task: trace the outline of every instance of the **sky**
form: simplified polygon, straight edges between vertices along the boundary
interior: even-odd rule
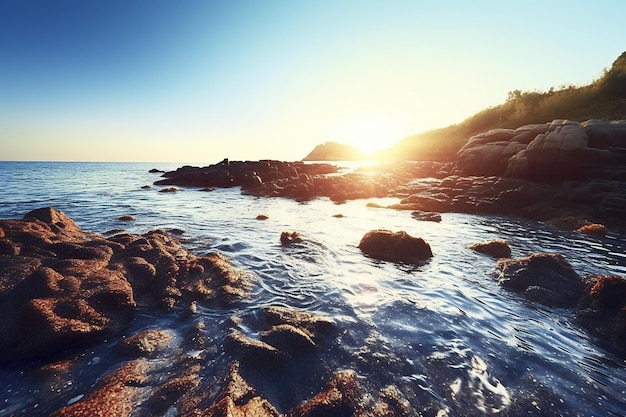
[[[483,109],[505,102],[509,90],[545,90],[563,85],[584,85],[598,78],[626,48],[626,1],[496,1],[242,0],[168,0],[0,0],[0,160],[93,161],[124,161],[214,163],[222,160],[303,159],[316,145],[329,141],[353,145],[368,151],[389,147],[411,135],[457,123]]]

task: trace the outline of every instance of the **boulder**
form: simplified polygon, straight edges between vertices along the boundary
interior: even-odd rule
[[[359,403],[362,397],[361,386],[357,379],[356,371],[350,370],[344,370],[336,372],[332,380],[328,382],[323,391],[304,403],[297,406],[287,416],[291,417],[342,416],[353,416],[359,408]]]
[[[386,230],[374,230],[365,234],[361,240],[358,246],[365,254],[373,258],[388,261],[418,264],[432,257],[433,255],[429,244],[421,238],[411,236],[406,231],[393,232]]]
[[[232,267],[221,255],[211,254],[200,257],[192,254],[182,247],[177,239],[163,231],[149,232],[141,236],[121,233],[107,238],[84,232],[62,212],[46,207],[29,213],[21,220],[0,220],[0,228],[4,234],[0,250],[4,248],[0,263],[0,319],[0,355],[6,358],[17,357],[33,357],[93,341],[102,336],[122,331],[131,323],[137,307],[172,308],[181,301],[188,305],[191,301],[230,303],[245,297],[250,289],[251,276]]]
[[[597,276],[590,279],[590,283],[587,287],[584,295],[581,299],[579,306],[581,310],[579,317],[586,325],[610,337],[622,350],[626,350],[626,279],[618,276]]]
[[[288,246],[295,243],[300,243],[303,241],[302,237],[300,233],[296,231],[290,232],[286,231],[282,231],[280,238],[280,241],[283,246]]]
[[[472,244],[468,246],[469,249],[497,258],[510,258],[511,254],[511,249],[509,245],[506,241],[499,239],[493,239],[493,240],[477,243]]]
[[[575,305],[583,294],[585,283],[579,275],[573,270],[571,266],[561,255],[541,253],[522,258],[512,259],[499,259],[496,266],[496,274],[498,283],[504,287],[521,293],[528,299],[550,306],[563,307],[571,307]]]

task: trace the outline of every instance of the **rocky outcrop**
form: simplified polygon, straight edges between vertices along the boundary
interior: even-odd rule
[[[590,279],[584,295],[580,301],[578,306],[580,310],[579,318],[585,326],[607,336],[624,351],[626,351],[626,279],[616,276],[597,276]]]
[[[174,171],[167,172],[162,175],[163,179],[155,182],[156,185],[169,185],[186,186],[207,188],[216,187],[224,188],[237,186],[252,190],[265,183],[278,181],[303,180],[312,176],[337,172],[337,167],[330,164],[321,163],[315,164],[306,164],[302,162],[286,162],[270,160],[254,161],[230,161],[226,159],[219,163],[203,167],[184,166]]]
[[[595,178],[610,179],[626,179],[626,121],[589,120],[582,123],[565,120],[555,120],[548,123],[522,126],[516,129],[497,129],[474,136],[468,142],[458,153],[455,173],[461,175],[504,176],[550,182],[572,179],[578,180]]]
[[[317,349],[328,337],[336,333],[337,328],[335,323],[327,317],[303,311],[276,306],[270,306],[263,309],[260,321],[238,317],[231,318],[233,328],[228,338],[228,351],[239,361],[267,362],[286,361]],[[248,329],[246,334],[242,333],[244,329]],[[256,329],[252,334],[249,329]]]
[[[515,259],[499,259],[496,268],[497,282],[504,287],[521,293],[528,299],[547,305],[561,307],[571,307],[577,304],[583,293],[586,284],[581,277],[573,270],[571,266],[561,255],[543,253]]]
[[[516,259],[499,259],[496,266],[496,278],[499,284],[506,288],[520,293],[530,300],[549,306],[571,308],[582,326],[593,333],[601,336],[622,355],[626,352],[626,279],[618,276],[608,275],[595,276],[584,279],[579,276],[561,255],[544,253]]]
[[[505,241],[500,239],[494,239],[489,241],[476,243],[468,246],[469,249],[497,258],[509,258],[511,255],[511,248],[509,244]]]
[[[187,252],[174,237],[164,232],[154,231],[142,235],[118,234],[108,238],[84,232],[62,212],[46,207],[26,214],[22,220],[0,220],[0,228],[3,232],[0,241],[0,314],[0,332],[4,335],[0,341],[0,353],[5,357],[34,356],[89,341],[124,329],[131,322],[138,307],[150,307],[170,309],[178,304],[195,301],[206,303],[231,303],[245,296],[250,287],[250,276],[233,268],[222,256],[215,254],[199,257]]]
[[[421,238],[411,236],[404,231],[394,232],[387,230],[374,230],[365,234],[361,240],[358,246],[361,251],[372,258],[388,261],[418,264],[423,262],[433,256],[431,249],[429,244]]]

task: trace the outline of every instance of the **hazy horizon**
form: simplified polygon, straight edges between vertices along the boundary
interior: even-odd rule
[[[599,77],[625,49],[626,29],[621,21],[626,5],[609,2],[468,2],[370,1],[312,2],[260,1],[232,2],[192,0],[178,3],[164,1],[106,2],[11,0],[0,4],[0,161],[105,161],[215,163],[224,158],[235,160],[277,159],[295,161],[305,157],[316,145],[331,141],[356,146],[367,152],[391,146],[408,136],[457,123],[476,112],[503,102],[511,90],[544,90],[562,85],[584,85]]]

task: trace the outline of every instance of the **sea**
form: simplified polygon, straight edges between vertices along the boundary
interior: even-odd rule
[[[384,205],[399,201],[394,198],[359,200],[337,205],[325,197],[302,203],[282,198],[258,198],[242,194],[237,187],[208,192],[181,186],[178,192],[164,193],[153,183],[161,178],[149,169],[167,171],[181,167],[183,163],[0,162],[0,218],[21,218],[30,210],[49,206],[63,211],[85,231],[104,234],[114,229],[140,234],[156,229],[181,229],[183,244],[198,256],[217,251],[254,277],[252,296],[235,309],[200,309],[200,313],[208,322],[225,323],[233,315],[247,316],[267,305],[287,306],[331,317],[341,330],[331,348],[320,354],[327,370],[354,369],[365,386],[382,388],[393,384],[420,415],[437,417],[494,415],[579,416],[626,416],[626,361],[595,336],[582,328],[571,310],[541,306],[498,286],[494,278],[495,260],[466,248],[469,244],[500,238],[510,243],[514,258],[542,252],[562,254],[580,275],[613,274],[626,276],[626,242],[621,234],[613,230],[605,237],[591,237],[553,228],[549,224],[510,217],[443,213],[440,223],[417,221],[410,212],[368,207],[368,201]],[[41,363],[0,361],[0,416],[44,415],[89,394],[102,375],[105,355],[103,348],[91,346],[78,353],[97,370],[44,388],[29,372]],[[434,257],[421,266],[370,260],[357,248],[365,232],[381,228],[421,237],[430,244]],[[269,392],[284,413],[294,404],[280,391],[296,392],[279,380]],[[146,313],[152,325],[181,331],[172,316]],[[283,248],[279,239],[282,231],[299,231],[304,242]],[[213,339],[218,345],[227,326],[215,325]],[[134,221],[118,220],[128,214]],[[262,213],[268,220],[256,220]],[[319,389],[325,381],[316,382]]]

